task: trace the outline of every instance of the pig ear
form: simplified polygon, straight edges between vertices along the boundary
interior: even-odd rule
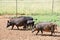
[[[9,23],[9,19],[7,22]]]

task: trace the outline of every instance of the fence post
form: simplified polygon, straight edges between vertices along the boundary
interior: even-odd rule
[[[17,0],[16,1],[16,18],[17,16]]]
[[[52,13],[53,15],[54,7],[54,0],[52,0]]]

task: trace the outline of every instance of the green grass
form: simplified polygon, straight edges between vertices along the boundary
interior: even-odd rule
[[[58,25],[60,25],[60,16],[52,15],[48,16],[50,15],[43,15],[45,16],[41,15],[34,15],[36,16],[30,15],[31,16],[35,19],[38,19],[33,21],[35,21],[35,23],[42,22],[53,22],[57,24]]]

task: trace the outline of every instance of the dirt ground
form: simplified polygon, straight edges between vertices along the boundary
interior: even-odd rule
[[[60,40],[60,29],[59,31],[60,27],[58,27],[58,32],[53,35],[54,36],[49,36],[50,34],[50,32],[44,32],[44,35],[42,37],[40,31],[38,35],[35,35],[36,32],[32,33],[31,30],[10,30],[11,28],[12,27],[6,28],[6,26],[8,18],[3,17],[5,16],[0,16],[0,40]],[[14,29],[17,29],[15,26]]]

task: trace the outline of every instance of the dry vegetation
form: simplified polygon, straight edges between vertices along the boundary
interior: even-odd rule
[[[21,14],[25,13],[26,14],[31,14],[33,13],[36,14],[34,13],[43,14],[41,13],[46,14],[46,13],[50,14],[52,10],[52,0],[32,0],[34,1],[30,0],[17,0],[17,13]],[[0,0],[0,14],[15,14],[16,12],[16,0]],[[60,0],[54,0],[54,7],[53,10],[54,8],[54,13],[60,13]],[[1,6],[1,4],[2,4],[2,5]]]

